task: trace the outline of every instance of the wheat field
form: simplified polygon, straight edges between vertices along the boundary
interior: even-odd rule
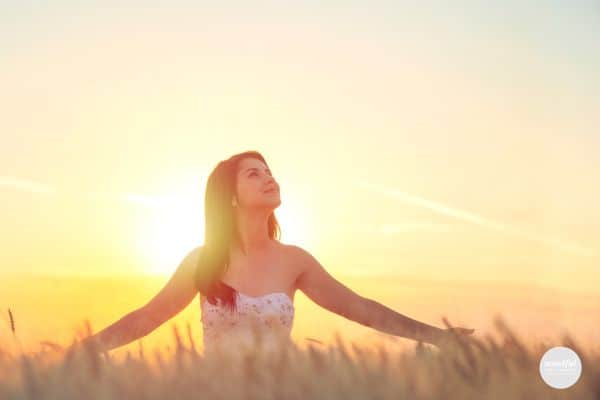
[[[539,374],[540,358],[548,348],[548,343],[527,344],[515,334],[500,315],[494,317],[495,337],[489,334],[466,341],[459,339],[454,346],[443,351],[427,344],[412,342],[411,346],[394,346],[394,340],[381,340],[369,346],[357,342],[344,340],[342,332],[336,331],[334,343],[326,345],[315,341],[291,345],[267,352],[260,345],[233,352],[200,352],[189,324],[184,331],[176,324],[172,325],[172,347],[147,349],[140,344],[137,352],[128,350],[125,358],[119,359],[109,353],[97,353],[92,346],[65,349],[52,341],[44,341],[40,351],[18,351],[18,330],[13,325],[14,343],[0,347],[0,400],[33,399],[299,399],[582,399],[600,399],[600,355],[597,349],[584,349],[570,333],[563,336],[560,344],[576,351],[582,362],[582,374],[574,385],[566,389],[554,389],[545,384]],[[86,320],[88,332],[92,328]]]

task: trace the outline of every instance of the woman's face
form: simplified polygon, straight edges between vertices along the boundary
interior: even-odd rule
[[[255,158],[248,157],[241,160],[238,165],[237,178],[237,195],[234,201],[237,201],[237,207],[248,209],[276,209],[281,203],[279,185],[264,162]]]

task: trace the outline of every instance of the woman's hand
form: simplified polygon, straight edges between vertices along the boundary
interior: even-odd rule
[[[450,328],[445,329],[445,331],[449,332],[453,332],[458,335],[470,335],[476,330],[472,328],[452,327]]]
[[[441,335],[439,339],[434,344],[442,350],[446,350],[457,346],[461,343],[466,343],[470,342],[472,338],[469,336],[474,333],[475,329],[470,328],[454,327],[450,327],[441,331]]]
[[[82,352],[83,348],[80,340],[77,340],[70,344],[71,345],[64,346],[54,342],[49,341],[45,341],[39,342],[44,348],[48,348],[60,355],[62,358],[67,356],[71,357]]]

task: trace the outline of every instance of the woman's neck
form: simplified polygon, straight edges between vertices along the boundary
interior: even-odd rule
[[[238,245],[245,254],[249,254],[253,253],[262,252],[268,249],[272,245],[272,241],[269,236],[268,227],[268,215],[260,213],[255,213],[253,214],[238,214],[237,222],[238,236],[239,241]]]

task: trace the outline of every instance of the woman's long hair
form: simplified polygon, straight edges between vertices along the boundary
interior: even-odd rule
[[[232,245],[240,243],[234,209],[232,205],[232,199],[236,194],[238,164],[243,158],[253,157],[267,164],[263,156],[258,151],[247,151],[234,155],[218,164],[208,177],[205,194],[205,239],[195,272],[195,282],[197,290],[205,295],[211,304],[216,304],[216,298],[221,299],[224,304],[233,310],[236,306],[236,290],[223,282],[221,278],[229,265],[229,251]],[[279,225],[274,213],[271,213],[268,218],[268,234],[270,238],[279,240],[281,232]]]

